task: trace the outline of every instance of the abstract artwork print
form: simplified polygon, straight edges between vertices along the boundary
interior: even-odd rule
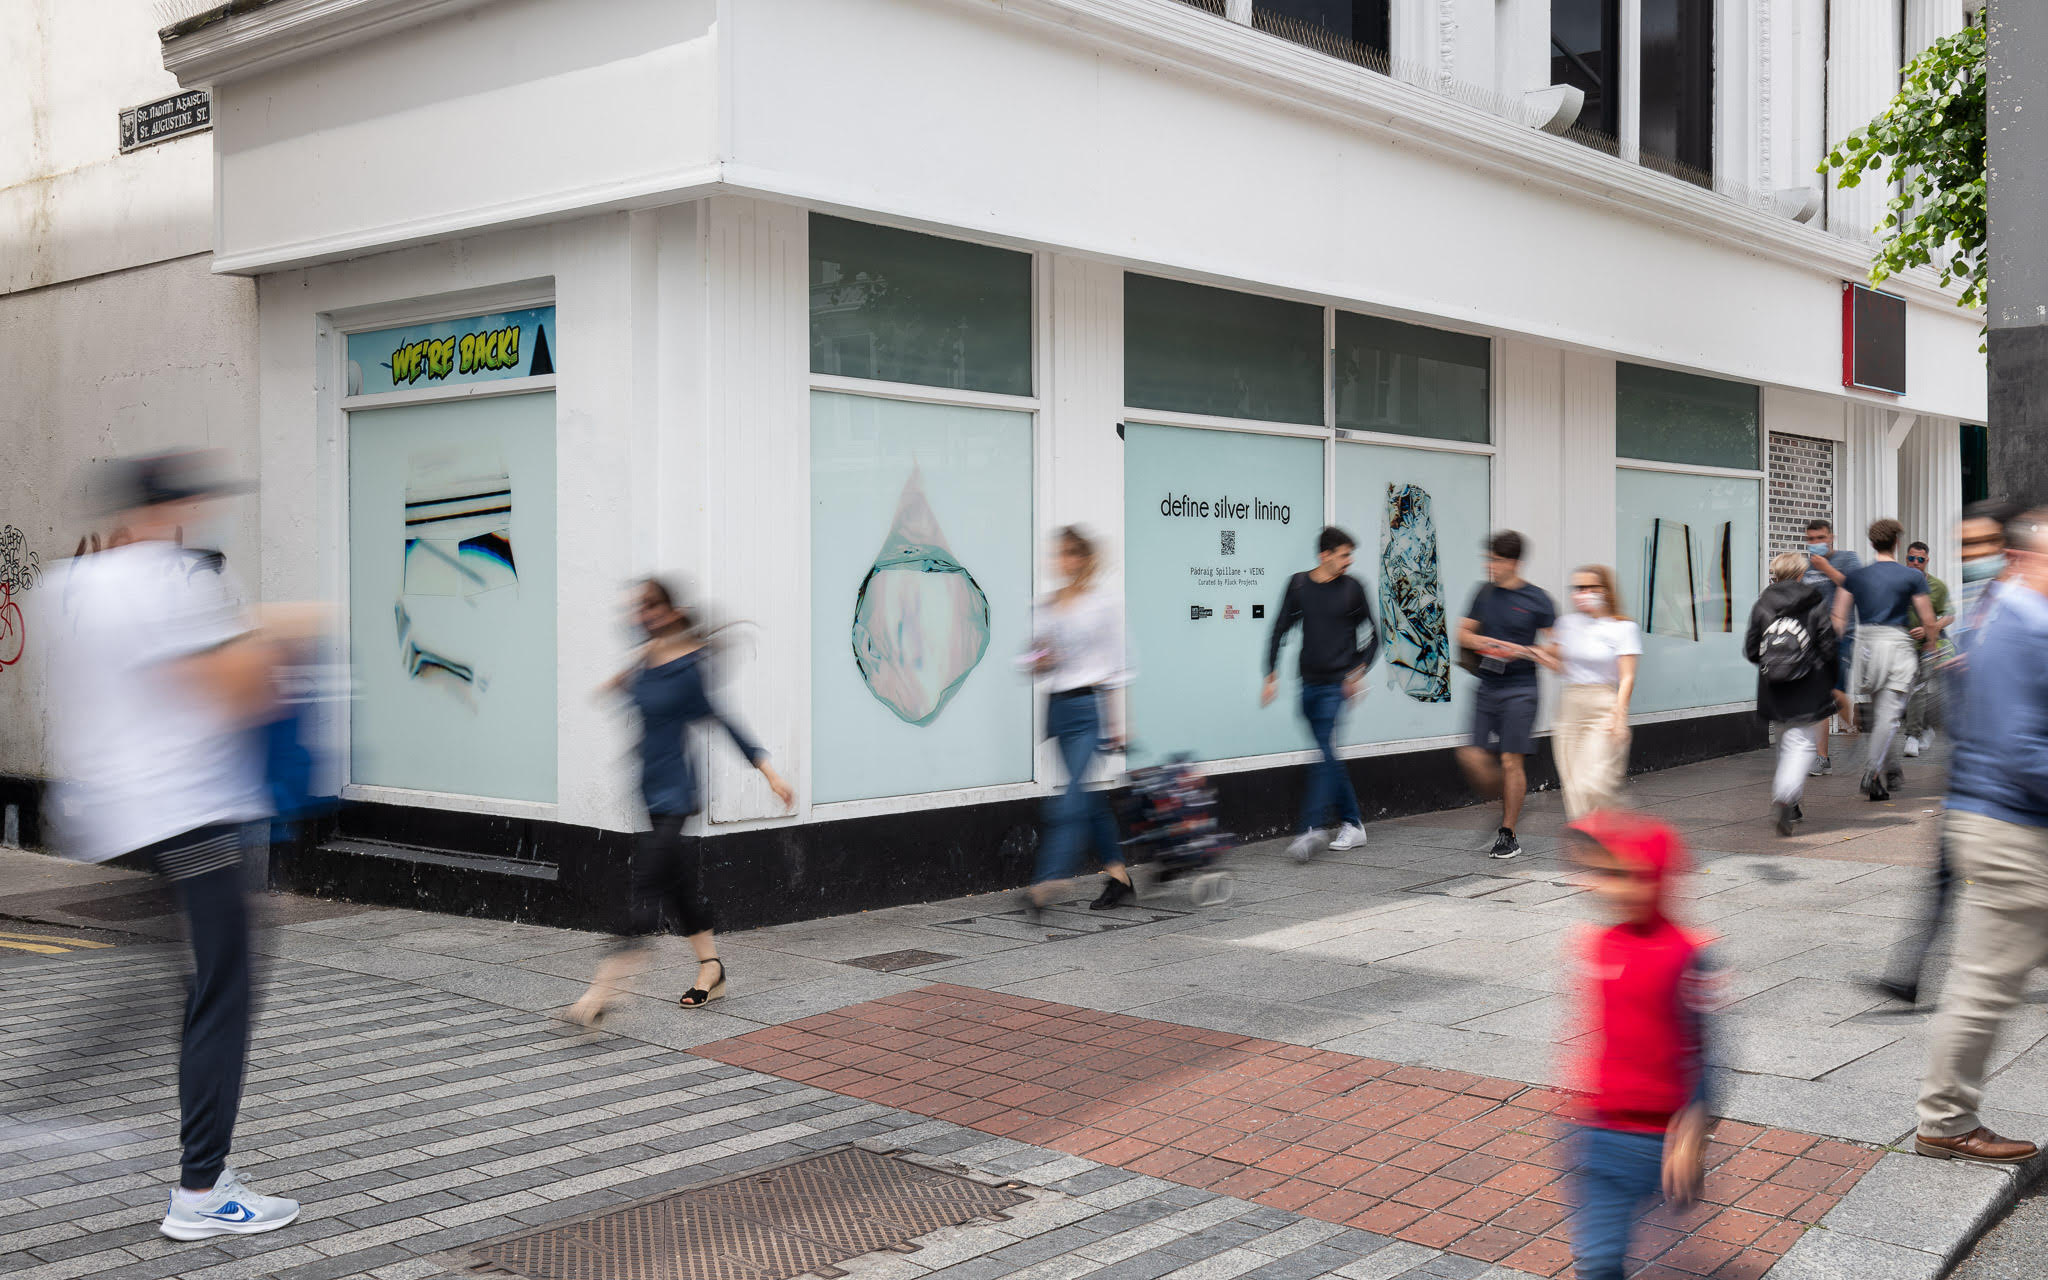
[[[1440,577],[1438,541],[1430,494],[1419,485],[1389,483],[1380,535],[1380,624],[1386,651],[1390,686],[1419,702],[1440,703],[1450,701],[1450,666],[1446,614]]]
[[[924,491],[921,469],[915,463],[899,497],[892,524],[857,593],[851,631],[852,651],[869,691],[899,719],[922,727],[934,721],[985,655],[990,639],[989,602],[973,575],[954,557]]]

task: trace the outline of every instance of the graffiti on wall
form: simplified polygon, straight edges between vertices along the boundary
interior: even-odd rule
[[[26,547],[26,536],[20,529],[11,525],[0,526],[0,670],[21,660],[26,648],[26,627],[23,612],[12,596],[33,588],[42,576],[38,554]]]

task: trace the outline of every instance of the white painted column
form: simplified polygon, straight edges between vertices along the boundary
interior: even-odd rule
[[[1434,84],[1443,71],[1441,60],[1441,29],[1442,7],[1449,0],[1389,0],[1389,43],[1394,77],[1420,84]]]
[[[1762,191],[1761,159],[1767,143],[1760,127],[1760,102],[1768,93],[1770,68],[1766,48],[1761,42],[1761,29],[1768,25],[1770,4],[1756,5],[1747,0],[1718,0],[1714,20],[1715,64],[1713,175],[1719,190]]]
[[[1904,17],[1904,44],[1902,62],[1909,61],[1928,48],[1938,39],[1961,30],[1963,25],[1963,0],[1905,0]]]
[[[1550,38],[1550,16],[1548,0],[1495,0],[1495,86],[1503,94],[1514,99],[1549,88],[1551,83]]]
[[[1853,550],[1867,562],[1870,554],[1866,533],[1869,524],[1878,518],[1899,515],[1898,447],[1890,441],[1896,412],[1880,406],[1852,402],[1848,408],[1845,439],[1838,454],[1836,516],[1837,547]]]
[[[1618,75],[1610,70],[1606,93],[1619,93],[1618,124],[1621,159],[1633,162],[1640,162],[1641,120],[1641,0],[1620,0],[1618,35],[1619,48],[1609,60],[1610,69],[1618,65]]]
[[[671,422],[670,428],[701,435],[704,475],[710,479],[699,566],[705,594],[726,616],[749,621],[725,667],[729,679],[718,692],[773,756],[802,797],[807,797],[810,687],[810,623],[807,215],[803,209],[763,200],[719,196],[703,203],[704,293],[702,360],[706,412],[699,423]],[[711,825],[778,816],[779,806],[756,771],[723,743],[706,752]]]
[[[1906,526],[1908,539],[1928,542],[1930,549],[1930,571],[1956,589],[1959,581],[1960,557],[1957,530],[1962,504],[1960,428],[1958,420],[1923,416],[1914,424],[1899,454],[1900,519]]]
[[[1826,0],[1780,0],[1758,8],[1759,37],[1768,66],[1767,84],[1758,101],[1762,150],[1759,160],[1760,186],[1774,194],[1780,206],[1796,206],[1801,190],[1820,194],[1823,180],[1816,170],[1826,151]]]
[[[1616,557],[1616,482],[1615,465],[1616,387],[1615,360],[1602,356],[1567,351],[1563,356],[1560,437],[1562,486],[1557,498],[1560,504],[1562,570],[1555,583],[1539,583],[1557,594],[1562,608],[1567,574],[1580,564],[1614,565]]]
[[[1878,115],[1898,92],[1901,61],[1898,6],[1881,0],[1838,1],[1829,6],[1829,38],[1827,68],[1827,141],[1830,148]],[[1860,186],[1846,191],[1828,184],[1827,229],[1839,235],[1868,240],[1881,220],[1895,184],[1867,178]]]
[[[1495,455],[1492,471],[1493,528],[1518,530],[1526,540],[1522,576],[1559,598],[1559,588],[1572,561],[1565,545],[1566,472],[1565,445],[1566,355],[1560,349],[1517,339],[1496,340]],[[1554,695],[1554,684],[1545,676],[1538,726],[1549,727]],[[1456,548],[1448,554],[1473,554]]]

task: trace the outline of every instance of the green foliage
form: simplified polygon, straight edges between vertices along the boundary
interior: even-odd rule
[[[1961,307],[1982,308],[1986,298],[1986,148],[1985,33],[1982,26],[1970,26],[1935,43],[1904,69],[1901,91],[1883,113],[1853,133],[1831,152],[1818,171],[1840,170],[1839,187],[1856,187],[1867,173],[1901,183],[1875,233],[1882,239],[1870,271],[1872,284],[1917,266],[1935,266],[1944,286],[1962,281]]]

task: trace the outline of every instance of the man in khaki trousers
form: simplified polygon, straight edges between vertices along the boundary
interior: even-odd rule
[[[2031,972],[2048,961],[2048,509],[2023,515],[2008,528],[2007,573],[1988,620],[1969,634],[1961,695],[1952,708],[1953,752],[1946,828],[1954,874],[1965,883],[1951,974],[1930,1038],[1929,1056],[1919,1104],[1916,1150],[1923,1155],[1991,1163],[2018,1163],[2036,1155],[2036,1143],[2003,1138],[1982,1125],[1978,1112],[1987,1062],[2005,1015],[2017,1001]]]

